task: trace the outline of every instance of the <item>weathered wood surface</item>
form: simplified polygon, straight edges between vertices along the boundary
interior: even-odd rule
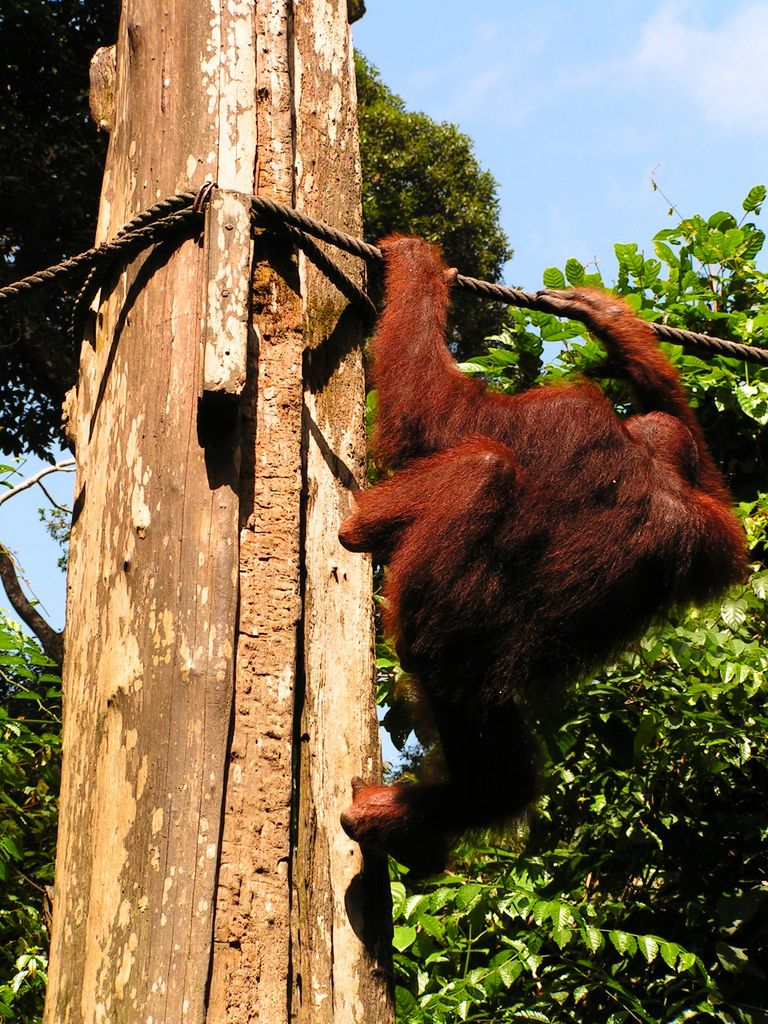
[[[243,414],[242,466],[243,518],[240,542],[240,600],[233,732],[226,790],[222,854],[215,923],[215,936],[209,1022],[286,1022],[291,959],[291,811],[293,792],[294,696],[299,670],[298,631],[302,611],[300,587],[301,427],[301,385],[302,317],[295,271],[290,254],[284,256],[282,277],[275,270],[275,244],[257,238],[253,298],[256,347],[251,356],[251,370]]]
[[[360,868],[359,850],[339,829],[339,814],[348,801],[351,775],[379,771],[379,745],[374,713],[370,565],[339,547],[336,532],[349,500],[347,490],[363,482],[365,452],[361,325],[338,294],[289,250],[257,234],[252,321],[258,354],[258,396],[246,399],[243,444],[243,529],[241,533],[241,602],[232,761],[228,782],[210,1009],[210,1021],[281,1022],[287,1019],[391,1020],[389,999],[388,890],[383,864],[363,889],[385,915],[369,919],[370,931],[384,937],[382,947],[367,953],[344,909],[349,887]],[[287,6],[257,0],[258,192],[355,231],[360,229],[360,185],[351,54],[343,2]],[[293,797],[291,734],[299,737],[299,853],[292,861],[289,831]],[[329,104],[339,137],[309,111]],[[306,346],[319,346],[314,370],[303,360]],[[363,900],[356,894],[348,902],[359,917]],[[359,278],[361,267],[348,259],[347,268]],[[297,733],[293,711],[301,716]]]
[[[386,876],[380,864],[359,885],[360,853],[339,829],[352,775],[378,772],[378,740],[374,718],[369,564],[339,548],[336,530],[364,470],[361,327],[335,291],[283,241],[259,232],[255,242],[240,452],[230,429],[217,437],[215,420],[200,440],[198,410],[208,333],[210,390],[236,393],[244,382],[214,345],[209,280],[218,274],[199,240],[157,246],[105,285],[90,344],[84,346],[76,407],[78,490],[68,586],[68,638],[65,662],[65,757],[47,1022],[139,1021],[226,1024],[391,1020],[385,923],[369,914],[365,946],[355,934],[345,901],[362,936],[360,915],[372,893],[386,912]],[[359,182],[353,84],[344,2],[265,0],[157,5],[151,0],[125,0],[116,55],[115,114],[98,227],[100,240],[161,197],[215,178],[223,189],[268,195],[351,230],[359,230]]]
[[[338,528],[349,507],[349,491],[365,484],[364,408],[357,398],[364,388],[359,314],[350,308],[325,277],[302,257],[302,282],[307,314],[307,351],[305,356],[304,463],[306,499],[304,644],[306,669],[301,722],[297,865],[293,878],[300,921],[294,1016],[306,1024],[391,1020],[391,917],[386,863],[368,864],[362,879],[360,852],[339,827],[339,815],[351,801],[350,779],[355,775],[378,780],[381,772],[379,737],[375,715],[371,567],[368,559],[345,551],[338,542]],[[295,8],[296,145],[301,158],[297,171],[296,207],[359,238],[362,226],[354,70],[345,5],[308,0]],[[362,286],[365,270],[360,261],[329,246],[326,253]]]
[[[240,599],[232,742],[226,788],[221,867],[217,898],[209,1016],[210,1024],[287,1022],[291,964],[291,917],[290,894],[294,700],[299,668],[298,630],[301,619],[301,422],[303,317],[293,253],[283,245],[278,251],[271,237],[256,236],[252,282],[252,328],[248,383],[243,406],[240,560]],[[292,203],[294,146],[289,48],[290,3],[257,0],[253,7],[256,81],[257,191],[287,204]]]
[[[205,209],[204,243],[206,254],[207,291],[204,324],[203,397],[238,401],[245,387],[248,349],[252,252],[250,205],[248,195],[215,188]]]
[[[200,243],[162,244],[137,259],[105,285],[92,339],[84,344],[78,389],[76,423],[78,474],[68,584],[68,632],[64,670],[64,760],[47,1020],[54,1024],[70,1022],[202,1021],[204,1017],[233,676],[237,585],[238,475],[234,450],[212,444],[206,453],[197,441],[197,404],[202,371],[201,323],[206,272]],[[107,238],[132,216],[161,198],[213,177],[232,188],[250,190],[254,154],[238,125],[249,122],[219,83],[231,64],[238,17],[192,2],[158,6],[153,0],[124,0],[117,49],[115,117],[103,187],[97,238]]]

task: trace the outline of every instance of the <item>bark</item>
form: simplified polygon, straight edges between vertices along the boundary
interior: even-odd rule
[[[240,599],[232,742],[226,789],[221,869],[218,890],[209,1020],[214,1024],[287,1021],[291,956],[290,874],[294,696],[300,668],[297,632],[302,612],[300,587],[301,421],[303,318],[295,261],[290,248],[260,231],[256,236],[252,280],[252,348],[243,413],[240,556]],[[253,7],[256,81],[257,190],[288,205],[292,202],[294,147],[289,37],[291,19],[287,4],[258,0]]]
[[[261,232],[256,238],[253,311],[258,353],[257,400],[245,402],[243,524],[241,535],[241,601],[232,762],[228,783],[210,1015],[212,1021],[284,1021],[288,992],[292,1019],[391,1020],[390,923],[385,864],[371,865],[362,882],[360,853],[339,828],[339,815],[349,800],[349,781],[355,773],[377,774],[381,769],[374,713],[370,565],[340,548],[336,531],[348,503],[345,491],[363,483],[365,454],[361,325],[338,294],[284,244]],[[257,8],[258,191],[349,230],[360,231],[360,178],[351,54],[344,3],[296,5],[279,17],[266,0],[258,0]],[[300,760],[297,856],[292,859],[289,829],[295,789],[290,759]],[[361,266],[348,257],[340,262],[361,280]],[[318,349],[312,367],[303,356],[308,345]],[[354,928],[344,903],[354,910]]]
[[[202,446],[197,441],[197,407],[202,372],[200,334],[207,272],[201,243],[161,244],[134,261],[103,288],[92,337],[82,348],[75,429],[78,469],[69,572],[64,673],[64,756],[47,1021],[202,1020],[204,1016],[233,676],[237,571],[238,473],[232,447]],[[226,111],[218,97],[217,74],[224,61],[225,15],[215,19],[203,4],[156,5],[152,0],[126,0],[117,43],[115,117],[103,187],[97,238],[101,241],[158,198],[195,185],[245,157],[231,154]]]
[[[258,231],[251,265],[241,217],[224,203],[208,214],[220,226],[203,238],[158,245],[103,285],[83,348],[73,419],[78,469],[69,574],[64,675],[64,758],[47,1021],[286,1022],[290,1019],[391,1020],[388,945],[371,936],[374,907],[387,909],[385,865],[369,865],[361,882],[359,852],[338,826],[351,775],[379,772],[373,700],[370,566],[341,550],[335,537],[350,488],[363,482],[363,389],[359,325],[338,295],[299,261],[287,240]],[[218,2],[125,0],[115,58],[114,117],[97,234],[100,241],[159,198],[213,179],[230,193],[260,192],[359,231],[359,170],[345,2],[267,0]],[[350,922],[344,901],[368,924]],[[228,209],[237,222],[227,236]]]

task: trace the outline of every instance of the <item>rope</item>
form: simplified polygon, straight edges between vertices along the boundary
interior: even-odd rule
[[[69,335],[75,343],[82,336],[85,317],[92,301],[107,274],[122,253],[118,241],[130,236],[141,236],[143,244],[135,251],[139,251],[173,231],[198,219],[198,212],[193,213],[196,193],[188,191],[158,202],[139,214],[120,229],[112,241],[104,244],[106,248],[100,253],[101,246],[89,251],[100,254],[95,257],[84,282],[74,301],[69,328]],[[192,209],[184,209],[192,204]]]
[[[350,302],[357,305],[374,321],[377,316],[377,308],[366,292],[352,281],[302,230],[291,224],[285,224],[283,229],[289,234],[298,248],[302,249],[308,258],[341,293]]]
[[[30,289],[85,270],[89,272],[75,302],[73,320],[77,321],[90,303],[104,275],[117,259],[131,256],[171,233],[198,221],[205,202],[214,186],[208,182],[199,193],[183,192],[153,205],[125,225],[113,239],[49,268],[0,288],[0,304]],[[287,231],[296,243],[349,301],[359,305],[370,315],[376,314],[371,300],[307,235],[325,242],[367,261],[382,262],[383,254],[377,247],[271,199],[261,196],[251,196],[251,206],[255,221]],[[696,351],[730,357],[768,367],[768,349],[649,322],[649,327],[663,340]],[[492,300],[561,316],[555,304],[542,293],[532,293],[457,274],[454,286]],[[588,324],[588,314],[578,315],[574,312],[570,317]]]
[[[278,202],[262,196],[251,196],[251,209],[256,216],[262,215],[265,219],[289,224],[314,237],[329,243],[364,260],[383,261],[383,255],[379,248],[338,230],[323,222],[309,218],[293,208],[289,208]]]
[[[70,276],[95,265],[106,256],[129,255],[151,244],[178,224],[189,222],[192,212],[188,210],[166,216],[169,211],[181,210],[193,201],[195,193],[181,193],[144,211],[123,227],[114,238],[55,265],[0,288],[0,304],[39,285],[47,284],[60,278]],[[160,215],[165,226],[158,230]]]
[[[705,353],[709,355],[716,354],[768,367],[768,349],[757,346],[744,344],[662,324],[645,322],[660,339],[688,349]],[[455,282],[457,287],[504,303],[562,316],[556,305],[542,293],[533,293],[492,283],[458,275]],[[587,313],[581,314],[574,310],[569,314],[569,318],[583,322],[589,327],[589,317]]]
[[[257,217],[270,221],[282,221],[305,233],[322,240],[365,260],[381,262],[384,256],[379,248],[265,197],[255,196],[251,199],[252,210]],[[663,340],[694,350],[722,355],[768,367],[768,349],[717,338],[703,334],[649,322],[648,326]],[[562,315],[554,303],[541,293],[533,293],[458,274],[454,282],[454,287],[503,303],[558,315]],[[570,317],[589,325],[587,313],[580,317],[575,311]]]

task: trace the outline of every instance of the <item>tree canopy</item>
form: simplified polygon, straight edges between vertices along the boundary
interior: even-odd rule
[[[366,239],[374,243],[391,232],[414,234],[440,244],[447,264],[458,266],[463,274],[493,281],[500,280],[505,262],[513,256],[499,223],[498,185],[489,171],[482,170],[474,154],[471,140],[453,124],[436,122],[424,114],[406,111],[404,102],[382,82],[377,70],[360,54],[356,58],[361,156],[363,175],[363,219]],[[453,303],[449,321],[450,341],[458,355],[480,351],[486,338],[500,331],[506,316],[503,306],[458,295]]]
[[[89,60],[97,48],[115,38],[119,5],[112,0],[27,0],[23,3],[4,3],[0,12],[0,88],[3,99],[0,109],[3,142],[0,170],[0,285],[46,267],[93,244],[107,136],[98,133],[88,114]],[[77,354],[66,330],[71,303],[57,286],[37,289],[0,307],[0,343],[4,351],[4,371],[0,376],[0,449],[12,455],[27,451],[46,457],[55,441],[60,441],[61,402],[76,376]]]

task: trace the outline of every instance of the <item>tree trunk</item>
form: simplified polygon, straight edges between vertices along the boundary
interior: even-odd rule
[[[369,865],[361,878],[359,853],[337,824],[354,774],[376,776],[379,766],[373,700],[370,565],[341,549],[335,536],[352,488],[364,480],[362,326],[341,298],[281,237],[257,230],[252,264],[243,204],[220,192],[207,220],[226,227],[185,243],[163,242],[105,283],[81,360],[75,419],[78,471],[68,584],[63,773],[47,1021],[258,1022],[391,1020],[385,865]],[[223,2],[124,0],[116,57],[115,110],[98,227],[100,241],[157,199],[214,179],[232,193],[259,192],[359,232],[359,169],[346,4],[339,0]],[[228,414],[242,392],[239,437]],[[344,903],[364,916],[353,931]]]

